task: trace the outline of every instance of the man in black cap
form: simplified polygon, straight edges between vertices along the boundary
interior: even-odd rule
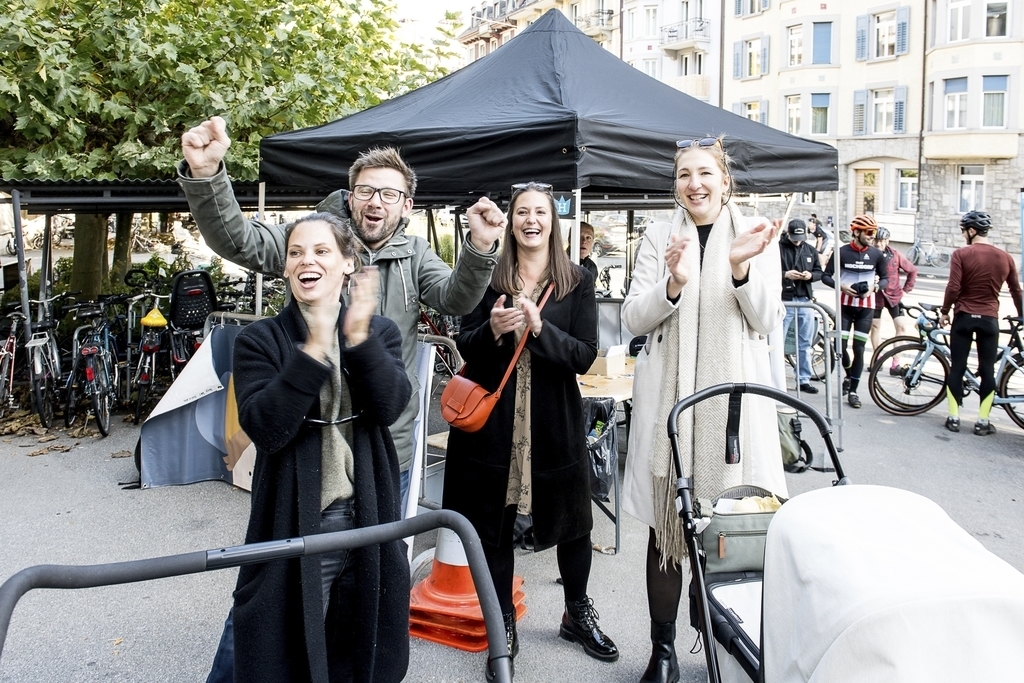
[[[821,279],[822,270],[817,251],[807,242],[808,232],[805,222],[800,219],[793,219],[788,223],[787,237],[780,240],[781,267],[783,272],[782,297],[784,303],[795,302],[810,302],[812,295],[812,283]],[[800,391],[813,394],[819,390],[810,384],[812,361],[812,348],[814,329],[814,315],[810,309],[788,306],[783,325],[783,338],[787,337],[790,324],[795,318],[797,322],[797,357],[796,378]]]

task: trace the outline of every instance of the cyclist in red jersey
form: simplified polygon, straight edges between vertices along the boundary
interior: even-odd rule
[[[948,430],[958,433],[960,426],[959,413],[963,397],[963,379],[972,340],[977,348],[981,400],[974,435],[990,435],[996,431],[989,419],[995,392],[994,366],[998,348],[999,294],[1004,281],[1008,287],[1019,317],[1023,314],[1021,288],[1014,261],[1007,253],[991,244],[987,237],[991,224],[990,215],[984,212],[970,211],[961,218],[960,227],[967,246],[957,249],[952,255],[949,277],[941,310],[941,325],[948,326],[950,308],[955,307],[950,333],[951,366],[947,382],[947,398],[949,413],[945,425]]]

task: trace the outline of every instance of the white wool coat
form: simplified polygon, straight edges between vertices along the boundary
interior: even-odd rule
[[[649,225],[638,253],[629,292],[622,306],[622,319],[630,333],[637,336],[647,335],[647,343],[637,358],[634,375],[631,423],[623,489],[622,509],[652,527],[656,527],[653,500],[653,480],[650,463],[655,431],[668,429],[666,424],[656,424],[664,367],[662,340],[663,324],[677,309],[687,294],[685,287],[679,300],[673,303],[667,299],[666,288],[670,276],[666,270],[664,254],[672,228],[668,221]],[[744,319],[743,358],[715,358],[713,349],[701,350],[701,361],[725,363],[736,372],[731,381],[773,385],[769,355],[768,335],[780,326],[785,315],[785,307],[781,300],[781,270],[777,239],[764,252],[753,259],[747,282],[734,290]],[[744,396],[741,431],[743,483],[761,486],[781,496],[787,495],[779,441],[775,402],[770,399],[748,395]],[[696,363],[696,349],[684,349],[679,364]],[[725,438],[722,434],[722,457],[725,458]],[[702,325],[715,322],[702,320]]]

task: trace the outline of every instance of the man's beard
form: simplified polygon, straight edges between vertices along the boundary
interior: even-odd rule
[[[377,245],[386,241],[395,231],[398,227],[401,220],[401,216],[392,218],[389,214],[385,214],[384,220],[379,223],[376,228],[367,229],[364,225],[363,211],[353,213],[353,228],[356,235],[365,244],[373,249],[373,245]]]

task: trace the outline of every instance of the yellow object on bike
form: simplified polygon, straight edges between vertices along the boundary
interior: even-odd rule
[[[148,327],[167,327],[167,320],[161,313],[157,307],[154,307],[148,314],[141,319],[141,325]]]

